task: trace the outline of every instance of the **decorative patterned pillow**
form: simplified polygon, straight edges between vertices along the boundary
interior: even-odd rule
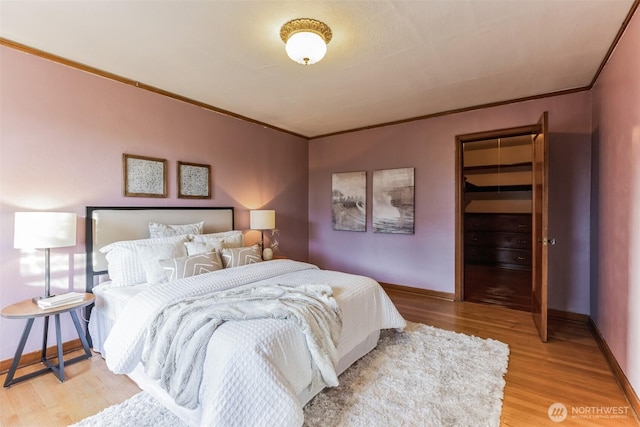
[[[187,252],[189,256],[203,253],[212,252],[221,252],[224,243],[221,241],[215,241],[211,240],[206,242],[184,242]]]
[[[218,270],[223,268],[222,262],[217,252],[208,252],[179,258],[159,260],[159,263],[163,269],[169,281],[185,278]]]
[[[167,237],[189,234],[197,235],[202,233],[204,221],[202,221],[197,223],[180,225],[170,225],[153,222],[149,223],[149,232],[150,238]]]
[[[244,243],[244,236],[240,230],[231,230],[233,231],[215,233],[195,235],[191,235],[191,241],[196,242],[222,242],[224,247],[230,248],[234,248],[243,247]]]
[[[146,282],[153,284],[164,282],[167,278],[164,269],[159,263],[160,260],[184,257],[187,255],[183,241],[178,243],[167,243],[140,245],[136,245],[136,251],[145,271],[146,278]]]
[[[136,246],[142,244],[173,243],[178,243],[182,244],[188,240],[187,234],[182,236],[177,236],[160,238],[119,241],[103,246],[100,250],[105,256],[108,263],[108,271],[109,277],[113,282],[113,286],[130,286],[146,282],[146,272],[136,252]]]
[[[221,255],[222,261],[224,268],[235,267],[254,263],[261,262],[262,258],[259,249],[259,245],[257,244],[250,247],[230,248],[223,248]]]

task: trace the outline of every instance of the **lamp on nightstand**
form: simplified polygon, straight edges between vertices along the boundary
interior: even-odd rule
[[[250,228],[254,230],[261,230],[261,242],[260,244],[263,251],[263,259],[272,259],[268,256],[265,256],[264,239],[264,230],[271,230],[275,228],[275,210],[250,210]]]
[[[16,212],[15,217],[14,240],[14,248],[21,249],[45,249],[45,289],[44,298],[50,297],[50,249],[53,248],[75,246],[76,242],[76,229],[77,215],[74,213],[56,212]],[[41,298],[34,298],[35,303]]]

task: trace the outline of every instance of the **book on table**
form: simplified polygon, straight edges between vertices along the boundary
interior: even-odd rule
[[[71,292],[41,299],[37,301],[38,306],[42,309],[52,308],[66,305],[82,301],[84,297],[84,294],[75,292]]]

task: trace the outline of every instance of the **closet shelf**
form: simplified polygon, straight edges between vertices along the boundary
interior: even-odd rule
[[[462,170],[466,172],[475,171],[485,171],[498,169],[507,171],[510,169],[531,168],[533,162],[519,162],[521,163],[501,164],[492,164],[472,166],[465,166]]]
[[[502,192],[525,191],[532,191],[532,185],[512,185],[490,186],[479,186],[472,184],[468,182],[465,182],[465,192],[471,193],[490,192]]]

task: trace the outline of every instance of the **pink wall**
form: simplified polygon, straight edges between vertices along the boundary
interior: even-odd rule
[[[75,212],[79,215],[77,247],[52,250],[52,291],[84,290],[84,225],[85,205],[233,206],[236,210],[236,229],[248,229],[248,209],[266,207],[276,209],[281,246],[280,254],[303,260],[308,258],[307,197],[307,170],[308,148],[306,140],[225,116],[162,96],[99,77],[5,47],[0,46],[0,105],[1,109],[0,148],[0,307],[43,293],[44,252],[27,253],[13,248],[13,213],[24,210],[50,210]],[[151,156],[168,159],[169,197],[165,199],[126,198],[121,195],[122,153]],[[178,200],[176,189],[176,164],[177,160],[211,164],[213,180],[213,200]],[[0,318],[0,360],[12,358],[25,321]],[[26,351],[38,349],[41,323],[36,323]],[[74,338],[70,319],[64,319],[64,340]],[[255,241],[260,235],[256,231],[246,234],[247,241]]]
[[[507,105],[312,140],[309,147],[309,210],[310,260],[324,268],[337,269],[372,276],[379,281],[413,287],[453,293],[455,289],[454,274],[455,232],[455,135],[535,124],[544,111],[549,111],[550,147],[550,235],[558,240],[558,244],[551,248],[549,279],[550,307],[580,313],[589,313],[589,209],[590,201],[591,93],[585,92]],[[415,235],[378,234],[371,231],[371,186],[373,170],[415,166]],[[368,190],[367,201],[368,207],[367,232],[363,233],[331,230],[331,173],[367,170]]]
[[[593,134],[594,158],[593,203],[594,252],[591,315],[636,392],[640,391],[640,57],[640,15],[636,13],[595,85],[593,91]]]

